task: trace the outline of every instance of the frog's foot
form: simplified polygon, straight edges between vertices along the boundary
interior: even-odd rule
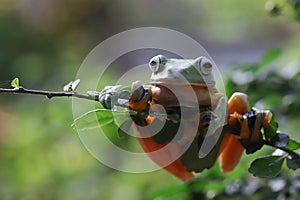
[[[238,163],[244,151],[244,147],[241,144],[237,137],[231,133],[229,134],[225,134],[221,145],[220,156],[220,166],[222,171],[225,172],[229,172],[233,170]],[[231,97],[228,102],[228,124],[229,124],[235,127],[237,125],[238,121],[239,120],[238,115],[243,114],[249,111],[249,104],[248,97],[246,94],[240,93],[234,93]]]
[[[99,92],[93,91],[89,91],[88,94],[90,96],[94,97],[94,98],[99,100],[103,107],[107,109],[112,109],[115,105],[124,107],[128,107],[128,105],[127,105],[130,98],[131,94],[130,92],[126,90],[122,90],[122,89],[121,85],[118,85],[114,86],[106,86],[103,90]]]
[[[132,91],[131,96],[129,100],[129,108],[137,112],[141,112],[149,109],[150,104],[149,103],[150,99],[151,101],[151,95],[148,89],[144,88],[141,82],[139,81],[137,81],[132,84]]]
[[[262,135],[261,134],[260,130],[262,129],[260,128],[266,128],[270,126],[270,122],[272,118],[272,114],[270,111],[266,110],[260,110],[253,108],[249,112],[245,113],[242,115],[240,115],[236,113],[233,114],[233,117],[238,118],[238,122],[241,126],[240,139],[251,140],[251,142],[255,142],[261,140]]]

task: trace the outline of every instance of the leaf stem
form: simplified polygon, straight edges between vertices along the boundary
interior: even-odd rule
[[[94,101],[98,101],[96,99],[91,96],[75,92],[57,92],[47,91],[41,90],[27,89],[23,87],[19,87],[19,88],[8,89],[4,88],[0,88],[0,93],[4,93],[21,94],[26,94],[37,95],[41,95],[45,96],[50,99],[56,97],[73,97],[90,100]]]
[[[265,145],[270,146],[274,148],[280,149],[281,150],[287,153],[292,156],[296,156],[300,157],[300,154],[297,153],[291,150],[284,147],[278,147],[274,145],[268,141],[266,140],[261,140],[263,141]]]

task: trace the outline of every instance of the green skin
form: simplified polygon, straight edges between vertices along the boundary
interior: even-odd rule
[[[214,78],[212,74],[212,64],[210,60],[204,57],[200,57],[193,60],[189,59],[169,59],[162,55],[159,55],[154,57],[150,60],[149,64],[152,74],[150,79],[152,83],[157,84],[161,83],[179,85],[187,85],[185,84],[201,86],[205,85],[211,87],[215,85]]]
[[[212,72],[213,65],[211,61],[205,57],[199,57],[195,59],[169,59],[162,55],[159,55],[152,58],[149,63],[149,66],[152,72],[150,80],[153,85],[151,89],[153,97],[161,95],[164,99],[163,94],[160,94],[160,86],[166,86],[173,91],[181,98],[180,104],[189,107],[200,106],[209,104],[212,108],[212,111],[215,116],[222,116],[214,120],[216,125],[215,129],[225,124],[227,119],[227,100],[224,94],[219,93],[215,87],[215,81]],[[197,99],[193,100],[192,92]],[[225,121],[222,121],[225,117]]]

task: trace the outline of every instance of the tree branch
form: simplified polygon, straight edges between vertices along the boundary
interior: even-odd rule
[[[299,155],[297,152],[291,150],[284,147],[278,147],[274,145],[266,140],[263,140],[264,144],[271,147],[279,149],[283,151],[292,156],[296,156],[300,157],[300,153]]]
[[[0,93],[4,93],[21,94],[26,94],[41,95],[45,96],[50,99],[56,97],[74,97],[78,98],[92,100],[92,101],[96,101],[98,100],[93,97],[88,95],[82,94],[75,92],[55,92],[39,90],[27,89],[23,87],[19,87],[19,88],[8,89],[4,88],[0,88]]]

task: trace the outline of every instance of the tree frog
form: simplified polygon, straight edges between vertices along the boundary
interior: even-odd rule
[[[152,160],[160,166],[183,181],[187,182],[194,178],[195,174],[204,170],[212,167],[215,163],[218,157],[220,157],[220,167],[223,172],[231,172],[238,163],[245,148],[240,142],[240,139],[250,139],[254,142],[259,140],[261,127],[269,125],[271,118],[271,112],[261,112],[251,111],[252,114],[250,118],[249,104],[247,95],[242,93],[234,93],[228,102],[224,94],[218,92],[213,75],[213,64],[208,58],[201,56],[195,59],[170,59],[162,55],[159,55],[152,58],[148,64],[152,73],[150,78],[151,86],[145,87],[139,82],[134,82],[132,88],[132,93],[128,103],[130,109],[138,114],[131,117],[134,122],[132,125],[135,132],[142,147]],[[204,156],[200,156],[202,145],[210,145]],[[228,129],[228,127],[233,127],[239,129],[238,133],[232,134],[225,134],[235,129]],[[159,114],[166,116],[166,120],[160,119]],[[154,112],[156,115],[150,114]]]

